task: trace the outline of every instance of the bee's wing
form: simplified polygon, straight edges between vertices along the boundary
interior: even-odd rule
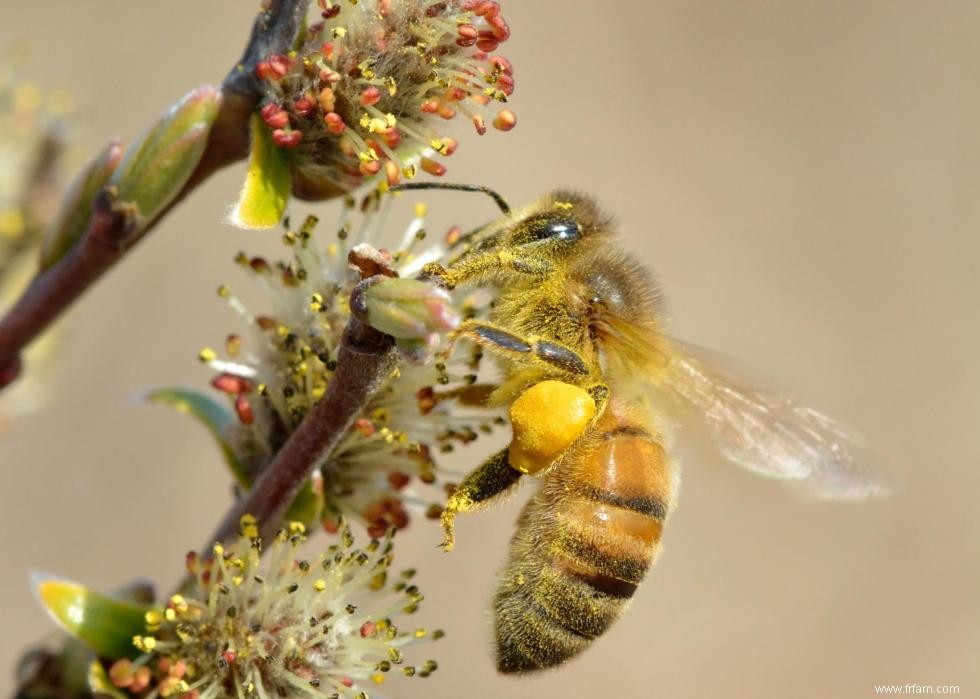
[[[888,490],[864,471],[874,460],[874,451],[862,436],[820,412],[804,405],[779,391],[756,388],[723,365],[731,363],[712,352],[673,340],[662,382],[658,381],[658,394],[663,393],[694,421],[703,425],[717,449],[725,458],[750,470],[771,477],[797,482],[812,496],[830,499],[858,499],[887,494]]]

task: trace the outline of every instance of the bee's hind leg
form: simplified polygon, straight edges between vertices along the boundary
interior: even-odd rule
[[[449,552],[454,546],[454,522],[458,514],[477,510],[488,504],[516,484],[523,474],[509,464],[509,447],[490,457],[482,464],[467,475],[450,497],[442,514],[441,523],[444,530],[443,548]]]

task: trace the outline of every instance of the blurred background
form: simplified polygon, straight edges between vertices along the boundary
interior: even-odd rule
[[[980,196],[979,4],[971,1],[679,2],[503,2],[514,35],[502,51],[516,64],[515,131],[472,138],[465,124],[446,179],[491,185],[519,204],[558,184],[590,191],[617,217],[626,246],[653,266],[664,289],[675,335],[731,354],[866,434],[879,448],[884,471],[900,490],[889,499],[861,504],[810,504],[771,482],[709,459],[686,461],[680,502],[665,535],[666,550],[625,617],[584,656],[559,671],[528,679],[501,678],[494,673],[488,604],[520,501],[459,523],[457,551],[441,555],[437,526],[421,519],[401,537],[400,564],[418,566],[426,621],[446,628],[448,639],[424,651],[441,661],[434,677],[394,688],[402,697],[866,697],[882,684],[958,685],[962,696],[980,696],[980,526],[975,510],[980,488],[980,361]],[[244,176],[242,165],[215,176],[72,311],[53,403],[44,411],[6,423],[0,436],[0,531],[5,532],[0,569],[0,693],[9,694],[18,650],[52,629],[27,588],[29,571],[48,570],[107,590],[141,575],[168,589],[179,576],[184,553],[208,536],[229,501],[228,480],[206,432],[186,417],[133,400],[146,388],[171,385],[203,387],[209,375],[195,353],[242,326],[213,290],[220,282],[249,287],[230,259],[239,250],[277,250],[266,234],[234,230],[221,222]],[[243,46],[257,3],[184,0],[13,3],[0,7],[0,50],[30,46],[23,74],[44,87],[66,87],[76,95],[73,142],[79,158],[92,154],[115,133],[129,139],[194,84],[220,80]],[[432,193],[427,202],[448,223],[475,224],[493,215],[492,205],[478,197]],[[492,446],[477,443],[466,458],[474,465]]]

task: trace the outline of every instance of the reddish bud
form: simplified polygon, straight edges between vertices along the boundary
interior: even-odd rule
[[[288,113],[277,104],[273,103],[268,103],[261,109],[261,115],[266,124],[273,129],[282,129],[289,125],[289,118]]]
[[[360,636],[363,638],[367,638],[373,636],[375,633],[377,628],[375,622],[367,621],[362,624],[359,630]]]
[[[360,104],[365,107],[375,105],[381,100],[381,92],[379,88],[375,86],[369,86],[362,91],[359,100]]]
[[[434,160],[424,157],[422,157],[420,161],[420,167],[426,172],[434,176],[443,176],[446,172],[446,167]]]
[[[381,162],[378,160],[368,160],[360,163],[359,168],[360,173],[366,177],[369,177],[377,174],[381,168]]]
[[[339,73],[328,68],[324,68],[319,71],[318,76],[321,83],[332,85],[341,81],[342,77]]]
[[[407,486],[411,480],[411,477],[407,474],[397,471],[393,471],[388,474],[387,479],[390,485],[396,490],[400,490]]]
[[[241,422],[246,425],[250,425],[254,423],[254,414],[250,401],[243,395],[238,395],[235,401],[235,410]]]
[[[317,104],[311,94],[304,94],[293,101],[293,110],[302,117],[307,118],[314,114],[316,110]]]
[[[355,421],[353,428],[361,434],[365,436],[370,436],[375,433],[376,429],[371,421],[365,418],[362,418]]]
[[[387,182],[390,187],[396,186],[401,181],[401,174],[398,166],[394,161],[389,160],[385,162],[385,173]]]
[[[497,129],[503,131],[508,131],[515,127],[517,122],[515,114],[507,109],[502,109],[493,120],[493,126]]]
[[[302,131],[296,130],[287,131],[282,129],[275,129],[272,134],[272,140],[278,147],[289,149],[296,147],[302,139]]]
[[[291,67],[292,63],[291,59],[287,56],[280,54],[274,54],[267,59],[268,68],[272,75],[270,79],[280,79],[288,73]]]
[[[328,130],[331,134],[338,135],[342,133],[346,129],[346,125],[341,116],[333,111],[325,115],[324,120]]]
[[[211,379],[211,385],[218,390],[234,395],[251,392],[252,388],[252,384],[247,378],[224,372]]]
[[[318,101],[321,108],[325,113],[333,112],[335,108],[335,97],[334,92],[331,88],[327,87],[321,90],[318,96]]]
[[[450,156],[457,150],[458,146],[458,142],[455,138],[447,137],[442,139],[443,147],[442,154],[446,156]]]

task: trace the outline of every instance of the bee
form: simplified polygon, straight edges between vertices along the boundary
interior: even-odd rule
[[[584,651],[621,616],[660,551],[663,527],[675,503],[679,477],[672,455],[672,424],[684,414],[702,423],[724,457],[753,471],[804,484],[810,492],[828,498],[858,499],[884,492],[854,467],[865,445],[861,438],[824,415],[778,393],[750,388],[735,376],[712,366],[718,362],[703,351],[669,338],[664,329],[658,292],[649,271],[617,243],[610,220],[590,197],[567,191],[554,191],[525,208],[512,212],[501,197],[483,187],[418,183],[398,189],[446,188],[488,192],[501,207],[502,216],[456,242],[461,251],[444,266],[430,261],[421,275],[447,289],[488,287],[495,298],[488,319],[470,318],[452,335],[446,355],[460,339],[471,341],[499,358],[501,381],[484,392],[490,405],[509,406],[514,435],[510,444],[467,475],[448,500],[442,518],[446,549],[453,548],[455,516],[487,506],[530,475],[541,483],[522,512],[494,600],[497,669],[502,673],[529,673],[558,666]]]

